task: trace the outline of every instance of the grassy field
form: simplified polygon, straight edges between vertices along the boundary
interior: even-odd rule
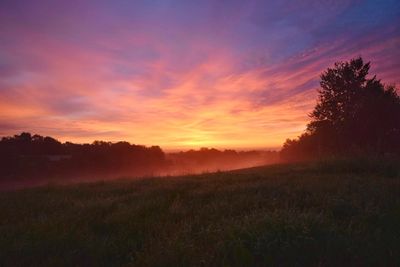
[[[0,266],[335,266],[400,266],[400,165],[382,163],[337,161],[333,162],[269,166],[244,170],[191,176],[155,178],[131,181],[123,180],[63,186],[52,186],[0,193]]]

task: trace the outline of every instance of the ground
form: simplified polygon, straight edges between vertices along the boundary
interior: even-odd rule
[[[90,183],[62,186],[50,186],[0,193],[0,266],[400,266],[400,164],[338,161],[314,163],[284,164],[236,171],[177,177],[165,177]]]

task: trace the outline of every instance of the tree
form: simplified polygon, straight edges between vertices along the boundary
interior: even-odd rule
[[[329,68],[321,74],[320,88],[318,92],[318,102],[311,114],[311,121],[307,126],[306,133],[300,136],[298,140],[289,140],[285,143],[282,153],[288,155],[301,155],[309,158],[326,155],[347,155],[357,153],[371,153],[376,154],[388,152],[400,154],[400,99],[394,86],[384,84],[373,75],[372,79],[367,77],[370,69],[370,62],[366,63],[360,57],[346,62],[338,62],[334,64],[334,68]]]

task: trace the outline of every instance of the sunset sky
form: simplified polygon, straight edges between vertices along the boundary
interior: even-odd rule
[[[304,130],[310,112],[315,104],[320,72],[339,60],[347,60],[360,55],[366,60],[372,62],[372,74],[376,74],[383,82],[400,85],[400,1],[224,1],[220,0],[212,1],[35,1],[1,0],[0,5],[0,136],[13,135],[23,131],[52,136],[62,141],[89,142],[96,140],[118,141],[125,140],[136,144],[159,145],[165,149],[182,149],[206,147],[245,149],[252,148],[279,148],[286,139],[296,137]]]

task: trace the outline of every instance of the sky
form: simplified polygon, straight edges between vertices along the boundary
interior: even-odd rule
[[[158,145],[168,150],[208,147],[242,149],[264,149],[279,148],[286,139],[298,136],[305,128],[316,100],[320,73],[335,62],[361,56],[372,64],[371,72],[388,84],[400,84],[400,1],[336,1],[332,0],[290,1],[208,1],[138,1],[116,0],[76,1],[39,0],[35,1],[1,0],[0,5],[0,136],[14,135],[23,131],[51,136],[63,141],[82,143],[97,140],[117,141],[124,140],[137,144]]]

